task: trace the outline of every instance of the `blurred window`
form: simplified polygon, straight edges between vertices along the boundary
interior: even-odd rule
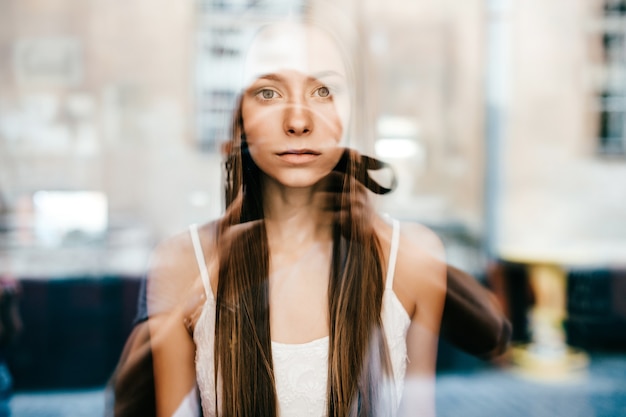
[[[603,8],[602,41],[602,50],[604,57],[604,78],[599,95],[599,151],[603,154],[617,154],[622,155],[626,154],[626,0],[606,0]]]
[[[34,232],[40,243],[53,246],[73,242],[83,243],[87,240],[99,239],[106,232],[108,221],[107,197],[104,193],[95,191],[58,191],[39,191],[33,194],[35,220],[34,227]]]
[[[240,87],[241,73],[246,48],[259,26],[270,19],[293,13],[303,13],[305,0],[286,0],[270,1],[248,0],[199,0],[196,7],[196,20],[195,77],[194,81],[197,143],[201,150],[207,152],[216,152],[220,143],[228,139],[232,117]]]

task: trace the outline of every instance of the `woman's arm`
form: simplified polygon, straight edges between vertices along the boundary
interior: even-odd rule
[[[195,369],[194,365],[195,349],[191,338],[183,324],[183,316],[178,311],[165,315],[160,315],[149,319],[155,389],[156,408],[158,417],[172,417],[186,396],[195,387]]]
[[[494,294],[469,274],[451,265],[446,263],[446,276],[447,280],[444,306],[441,321],[441,331],[440,336],[458,348],[468,353],[484,359],[491,359],[504,353],[508,346],[511,335],[511,326],[510,322],[504,313]],[[405,234],[411,242],[437,259],[444,259],[443,247],[439,238],[431,231],[423,226],[416,224],[404,224]]]
[[[189,235],[185,234],[167,241],[155,250],[148,280],[148,299],[150,342],[152,353],[155,390],[156,413],[157,417],[172,417],[196,385],[195,362],[195,346],[192,338],[188,319],[204,300],[201,284],[198,275],[198,269],[189,240]]]
[[[394,290],[411,316],[411,322],[407,335],[407,351],[408,361],[405,379],[405,385],[399,415],[406,416],[435,416],[435,382],[436,360],[440,326],[446,291],[446,268],[444,248],[439,239],[433,232],[423,226],[403,224],[396,268],[396,277],[394,281]]]

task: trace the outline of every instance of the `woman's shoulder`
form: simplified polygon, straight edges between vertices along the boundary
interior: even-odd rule
[[[398,261],[397,269],[400,277],[405,276],[414,286],[418,294],[426,287],[443,285],[445,290],[446,270],[446,258],[444,245],[440,237],[430,228],[422,224],[414,222],[402,222],[400,230],[400,240],[398,250]]]
[[[413,221],[401,221],[392,218],[386,215],[377,215],[374,224],[375,229],[380,241],[384,253],[390,253],[393,237],[394,224],[398,224],[398,256],[405,257],[414,262],[420,263],[428,260],[432,258],[440,260],[445,263],[445,250],[441,238],[431,229],[426,225]]]
[[[188,266],[192,259],[195,266],[196,252],[195,244],[206,255],[212,252],[215,245],[215,239],[218,221],[216,220],[201,224],[192,224],[187,228],[165,238],[158,243],[153,250],[150,265],[150,269],[157,268],[182,268]],[[198,242],[194,244],[194,236],[197,232]]]
[[[385,257],[385,263],[389,262],[389,255],[392,251],[396,250],[395,269],[393,287],[394,291],[411,316],[413,316],[417,305],[424,304],[425,298],[433,298],[438,299],[445,296],[446,280],[446,266],[444,245],[438,235],[431,229],[425,225],[411,221],[398,222],[399,230],[397,249],[392,248],[393,230],[394,221],[381,217],[382,222],[377,222],[382,249]]]
[[[151,254],[147,275],[148,281],[148,301],[152,303],[148,307],[155,312],[166,310],[188,295],[189,290],[201,284],[200,279],[199,257],[201,253],[205,261],[210,260],[214,252],[216,227],[217,222],[213,221],[204,224],[190,227],[165,238],[156,245]],[[199,245],[197,251],[194,243],[193,230],[197,230],[198,241]]]

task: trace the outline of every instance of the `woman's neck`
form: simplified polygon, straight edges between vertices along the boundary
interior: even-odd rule
[[[331,236],[332,217],[330,212],[324,210],[326,196],[318,187],[296,188],[285,187],[271,179],[266,179],[264,183],[264,202],[263,206],[267,231],[269,239],[302,244],[313,241],[329,240]]]

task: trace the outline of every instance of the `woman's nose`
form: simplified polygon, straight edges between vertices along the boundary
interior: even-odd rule
[[[313,129],[313,121],[310,109],[304,103],[292,103],[285,108],[284,123],[284,129],[286,134],[290,136],[301,136],[310,134]]]

